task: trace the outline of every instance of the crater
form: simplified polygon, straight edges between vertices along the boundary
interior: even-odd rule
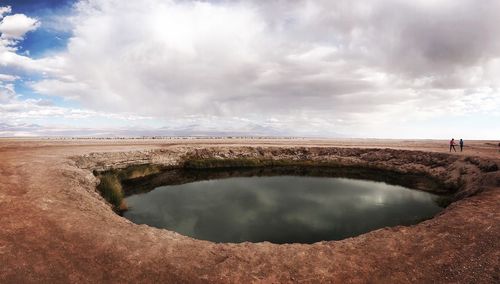
[[[144,165],[106,172],[101,175],[101,192],[112,203],[119,214],[135,223],[170,230],[192,238],[222,243],[259,242],[267,241],[275,244],[294,243],[313,243],[321,241],[339,240],[360,235],[380,228],[401,225],[412,225],[431,218],[442,210],[451,200],[450,195],[436,194],[441,191],[441,183],[426,175],[358,167],[349,167],[329,164],[315,167],[313,163],[282,161],[273,165],[261,161],[219,160],[215,163],[208,160],[186,161],[178,168],[161,168],[154,165]],[[117,195],[111,195],[103,188],[110,180],[115,180],[118,190]]]
[[[180,141],[119,139],[102,141],[79,140],[65,141],[0,141],[2,162],[0,166],[1,178],[0,209],[3,215],[0,246],[0,278],[8,282],[100,282],[234,283],[347,282],[437,282],[498,283],[499,237],[500,163],[497,147],[487,148],[483,142],[469,143],[465,153],[449,153],[440,141],[354,141],[224,140]],[[327,241],[310,244],[276,244],[265,242],[217,243],[184,236],[171,230],[136,224],[118,215],[125,207],[125,202],[135,194],[148,194],[160,187],[248,178],[289,178],[327,178],[352,179],[405,187],[416,193],[451,194],[452,203],[429,220],[410,226],[386,227],[339,241]],[[135,205],[129,202],[129,213],[133,212]],[[96,185],[105,197],[96,192]]]

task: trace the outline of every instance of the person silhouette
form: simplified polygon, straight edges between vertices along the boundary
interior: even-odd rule
[[[451,151],[452,147],[455,152],[456,152],[454,139],[453,137],[450,141],[450,153]]]
[[[460,150],[462,153],[463,149],[464,143],[463,139],[460,139],[459,143],[460,147]]]

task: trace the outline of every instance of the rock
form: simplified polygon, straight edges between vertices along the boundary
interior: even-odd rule
[[[479,163],[478,167],[482,170],[480,171],[487,172],[493,172],[498,170],[498,166],[495,162],[487,160],[488,161],[483,160]]]

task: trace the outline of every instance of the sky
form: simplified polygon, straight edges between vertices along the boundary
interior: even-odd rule
[[[455,139],[500,139],[500,0],[394,0],[352,1],[306,0],[235,1],[145,0],[141,1],[97,0],[66,1],[58,0],[0,0],[0,136],[130,136],[153,135],[258,135],[319,137]]]

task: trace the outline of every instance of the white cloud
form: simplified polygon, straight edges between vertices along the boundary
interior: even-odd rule
[[[6,74],[0,74],[0,82],[3,81],[14,81],[20,77],[12,75]]]
[[[29,122],[38,119],[55,119],[60,118],[68,120],[73,119],[103,118],[132,121],[139,120],[147,120],[151,119],[150,117],[135,115],[134,114],[118,113],[100,112],[92,110],[76,108],[55,106],[49,101],[41,99],[22,99],[16,95],[11,85],[4,86],[0,85],[0,122]]]
[[[146,121],[153,118],[127,113],[118,113],[104,112],[86,109],[71,107],[64,107],[55,105],[50,101],[42,99],[25,98],[21,95],[17,94],[13,84],[0,81],[0,124],[8,125],[32,125],[35,121],[40,121],[44,122],[49,121],[61,121],[60,125],[68,124],[67,125],[76,124],[73,122],[84,121],[109,120],[107,122],[123,122],[128,123],[136,121]],[[40,124],[39,128],[43,128]],[[16,79],[14,78],[6,78],[9,79]]]
[[[22,54],[17,54],[18,47],[24,36],[28,31],[32,31],[36,29],[40,26],[40,22],[23,14],[17,14],[10,16],[3,17],[3,20],[0,16],[0,73],[3,73],[3,76],[9,76],[17,79],[27,74],[33,74],[46,76],[51,75],[61,75],[59,71],[60,67],[63,63],[63,59],[56,56],[38,59],[30,58],[28,50]],[[0,12],[5,13],[10,13],[10,7],[0,7]]]
[[[7,42],[0,46],[0,72],[3,64],[16,77],[21,72],[39,72],[43,79],[29,83],[38,94],[62,97],[78,101],[85,108],[101,113],[133,113],[179,124],[226,128],[233,126],[248,129],[258,126],[290,130],[295,133],[345,133],[353,135],[395,137],[395,123],[404,129],[406,125],[454,116],[476,114],[488,117],[498,115],[500,79],[500,2],[467,0],[423,1],[382,0],[378,1],[217,1],[213,2],[148,0],[142,1],[92,0],[77,3],[68,27],[72,33],[66,50],[50,57],[35,59],[16,53],[15,47]],[[427,137],[423,126],[418,134]]]
[[[0,19],[2,19],[3,18],[5,14],[10,14],[11,12],[11,6],[3,6],[5,7],[0,7]]]
[[[0,24],[0,32],[2,38],[11,39],[22,39],[27,32],[32,31],[36,29],[40,26],[40,22],[37,20],[29,17],[23,14],[15,14],[13,15],[5,16],[2,20]]]

